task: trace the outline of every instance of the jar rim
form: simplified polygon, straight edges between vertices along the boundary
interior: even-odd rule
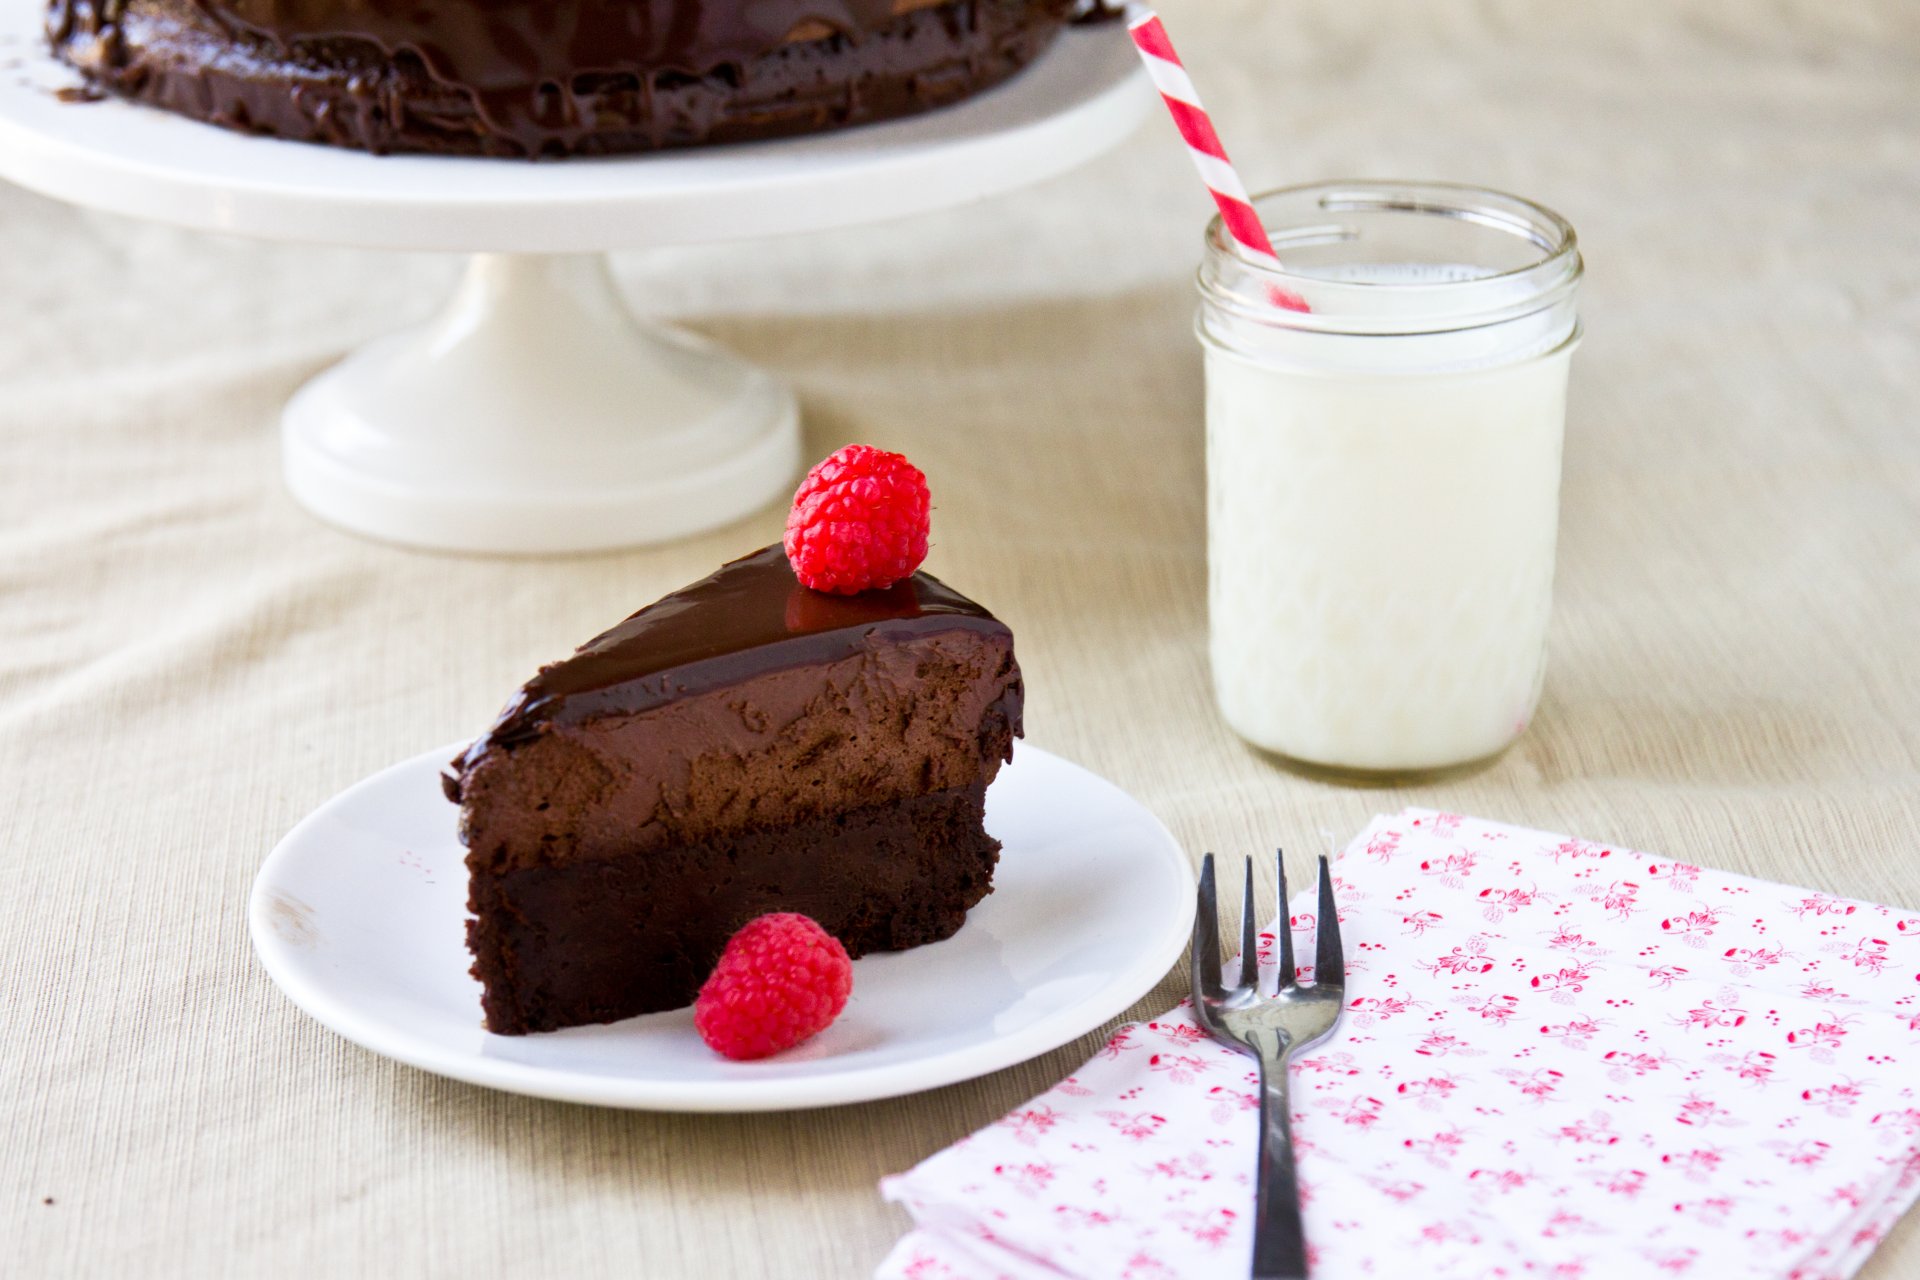
[[[1540,203],[1476,184],[1384,179],[1334,179],[1277,188],[1254,194],[1250,200],[1265,224],[1273,207],[1304,206],[1286,225],[1268,227],[1281,262],[1272,263],[1249,256],[1227,233],[1218,214],[1208,221],[1199,283],[1203,293],[1232,314],[1263,324],[1322,331],[1391,332],[1408,323],[1414,331],[1441,331],[1495,324],[1557,304],[1576,286],[1584,269],[1577,236],[1569,220]],[[1382,213],[1434,217],[1469,222],[1530,244],[1537,250],[1520,263],[1453,278],[1393,280],[1346,279],[1285,266],[1290,246],[1300,249],[1360,238],[1357,228],[1339,221],[1340,215]],[[1308,311],[1284,311],[1270,304],[1276,290],[1308,300]],[[1390,265],[1477,267],[1481,264],[1433,262]],[[1399,324],[1390,323],[1383,312],[1391,299]],[[1325,211],[1323,221],[1306,221],[1308,214]]]

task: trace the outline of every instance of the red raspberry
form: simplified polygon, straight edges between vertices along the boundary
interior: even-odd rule
[[[750,1060],[781,1052],[821,1032],[835,1020],[846,1004],[852,983],[851,962],[843,945],[809,917],[796,913],[769,913],[749,922],[731,937],[715,969],[700,990],[695,1006],[695,1025],[708,1045],[729,1059]]]
[[[816,590],[846,595],[890,586],[910,576],[924,560],[928,549],[930,496],[924,475],[903,456],[859,444],[844,447],[814,467],[801,484],[788,517],[784,545],[795,574],[803,584]]]

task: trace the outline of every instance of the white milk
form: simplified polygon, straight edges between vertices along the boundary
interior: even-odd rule
[[[1468,264],[1348,264],[1307,269],[1293,278],[1332,283],[1310,319],[1269,313],[1207,293],[1200,326],[1205,341],[1211,657],[1216,696],[1226,720],[1246,740],[1295,762],[1355,773],[1417,773],[1480,760],[1501,752],[1525,731],[1541,692],[1553,579],[1567,378],[1576,332],[1569,282],[1549,307],[1532,306],[1541,285]],[[1399,285],[1467,281],[1469,304],[1416,287],[1402,304]],[[1342,307],[1355,307],[1355,332],[1343,330]]]
[[[1367,771],[1427,770],[1500,752],[1526,729],[1541,689],[1553,576],[1565,397],[1570,349],[1491,370],[1423,375],[1340,375],[1270,369],[1218,349],[1206,356],[1211,656],[1218,703],[1232,727],[1252,743],[1297,760]]]

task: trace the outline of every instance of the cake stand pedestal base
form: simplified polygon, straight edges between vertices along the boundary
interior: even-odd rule
[[[798,413],[793,393],[771,375],[692,336],[635,320],[616,293],[604,255],[477,254],[450,304],[425,327],[375,341],[299,389],[282,417],[285,483],[303,506],[330,523],[376,539],[429,549],[483,553],[565,553],[656,543],[719,527],[770,503],[794,484],[801,455]]]

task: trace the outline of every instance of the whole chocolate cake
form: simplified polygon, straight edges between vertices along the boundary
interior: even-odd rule
[[[101,89],[235,129],[374,151],[534,156],[617,153],[796,134],[894,117],[955,101],[1011,75],[1046,48],[1077,0],[49,0],[47,31],[54,51]]]
[[[908,948],[951,936],[989,889],[1000,844],[983,830],[983,795],[1021,730],[1022,684],[1010,630],[978,605],[922,572],[883,590],[836,596],[802,587],[778,544],[742,559],[638,612],[531,680],[444,781],[458,803],[470,877],[469,938],[489,1029],[508,1035],[608,1020],[690,1004],[734,930],[767,911],[803,912],[840,940],[851,954]]]

